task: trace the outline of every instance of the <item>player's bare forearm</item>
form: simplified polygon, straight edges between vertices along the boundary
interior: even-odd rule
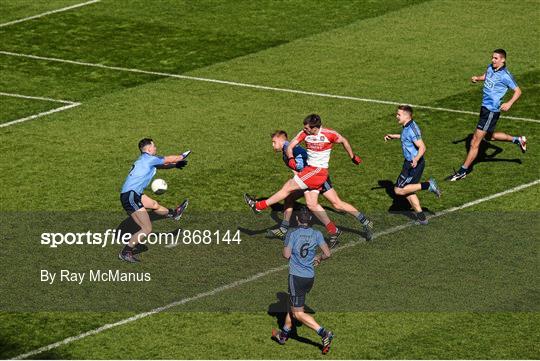
[[[173,164],[181,161],[185,159],[182,155],[172,155],[168,156],[165,156],[164,159],[164,165]]]
[[[508,111],[514,103],[514,102],[518,100],[522,93],[521,89],[518,87],[517,86],[514,90],[514,93],[510,100],[502,104],[501,103],[500,109],[503,111]]]
[[[341,143],[343,147],[351,159],[352,158],[353,158],[355,154],[354,153],[350,144],[346,138],[342,136],[340,136],[336,142],[339,143]]]
[[[290,247],[289,248],[288,246],[283,248],[282,256],[286,259],[290,259],[292,251]]]
[[[519,99],[522,94],[521,88],[517,87],[514,89],[514,93],[512,97],[509,101],[512,105],[513,104]]]
[[[472,76],[471,78],[471,82],[475,83],[479,81],[484,81],[485,79],[485,73],[479,76]]]
[[[289,144],[288,148],[287,146],[286,154],[287,158],[293,158],[293,151],[294,147],[296,147],[299,143],[297,139],[293,139]]]
[[[389,140],[396,139],[400,139],[400,134],[386,134],[384,137],[385,142]]]
[[[327,259],[331,257],[331,251],[328,245],[325,243],[326,244],[322,244],[320,247],[322,251],[321,258],[321,260],[323,260]]]
[[[418,152],[416,156],[413,159],[413,163],[415,167],[416,165],[416,163],[422,158],[425,153],[426,149],[426,147],[423,141],[422,140],[418,140],[413,143],[418,147]]]

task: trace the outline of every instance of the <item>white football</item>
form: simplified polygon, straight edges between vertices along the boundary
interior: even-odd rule
[[[152,182],[151,187],[152,191],[156,194],[162,194],[167,190],[168,186],[166,182],[162,179],[156,179]]]

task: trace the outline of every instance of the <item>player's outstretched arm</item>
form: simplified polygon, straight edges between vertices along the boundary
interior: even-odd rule
[[[189,150],[179,155],[173,155],[165,156],[164,159],[164,165],[167,165],[177,163],[182,161],[186,159],[187,157],[191,152],[191,150]]]
[[[484,81],[485,79],[485,72],[483,75],[479,76],[472,76],[471,78],[471,82],[474,83],[478,82],[479,81]]]
[[[400,139],[400,134],[386,134],[384,137],[384,141],[387,142],[389,140],[396,139]]]

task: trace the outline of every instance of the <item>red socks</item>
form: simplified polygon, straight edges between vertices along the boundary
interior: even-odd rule
[[[266,202],[266,200],[264,200],[256,202],[255,208],[260,211],[266,209],[268,206]]]
[[[333,235],[334,234],[338,231],[337,230],[336,226],[334,222],[329,222],[325,227],[329,234]]]

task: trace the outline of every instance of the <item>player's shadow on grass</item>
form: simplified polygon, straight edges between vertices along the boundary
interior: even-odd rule
[[[126,217],[116,228],[118,230],[123,234],[127,233],[134,234],[140,230],[140,226],[135,222],[131,216]],[[160,220],[167,219],[166,216],[159,215],[153,212],[149,212],[149,216],[152,223],[155,221]],[[139,254],[147,251],[148,247],[144,244],[140,244],[133,252],[135,254]],[[172,231],[166,232],[151,232],[157,234],[176,234],[182,230],[178,228]]]
[[[285,318],[289,309],[289,297],[288,293],[284,292],[277,292],[276,294],[277,302],[270,304],[268,308],[268,315],[276,318],[276,322],[279,329],[283,328],[285,322]],[[297,328],[302,326],[302,323],[293,318],[293,326],[290,338],[297,341],[315,346],[322,350],[322,345],[307,338],[302,337],[297,334]],[[313,314],[316,312],[307,305],[303,307],[306,313]]]
[[[270,239],[269,230],[273,229],[277,227],[281,224],[282,219],[279,215],[283,215],[284,205],[280,203],[277,203],[270,206],[271,211],[270,216],[275,223],[273,226],[255,230],[242,227],[237,228],[240,232],[245,234],[249,236],[253,236],[262,234],[266,234]],[[303,207],[306,205],[295,201],[293,207],[293,214],[291,218],[290,227],[295,227],[297,226],[295,214]],[[363,232],[359,230],[338,225],[339,229],[346,233],[350,233],[362,236],[364,236]],[[335,214],[344,214],[333,209],[329,207],[323,206],[323,209],[328,212],[331,212]],[[324,227],[322,223],[314,216],[311,223],[313,225],[319,225]],[[261,197],[256,199],[258,201],[263,200],[268,198],[266,197]]]
[[[390,180],[378,180],[378,187],[372,187],[371,190],[384,189],[387,195],[392,199],[392,203],[387,211],[394,214],[401,214],[413,220],[416,220],[413,210],[405,197],[397,195],[394,191],[394,183]],[[425,213],[430,214],[434,214],[432,211],[425,207],[422,207]]]
[[[473,168],[475,164],[483,162],[510,162],[515,163],[522,164],[521,159],[517,158],[512,159],[502,158],[495,158],[496,156],[504,151],[502,148],[495,145],[490,142],[483,139],[480,144],[478,154],[476,159],[472,162],[471,168]],[[452,141],[453,144],[465,143],[465,148],[467,154],[470,149],[473,137],[473,133],[469,133],[465,138],[457,140]]]

